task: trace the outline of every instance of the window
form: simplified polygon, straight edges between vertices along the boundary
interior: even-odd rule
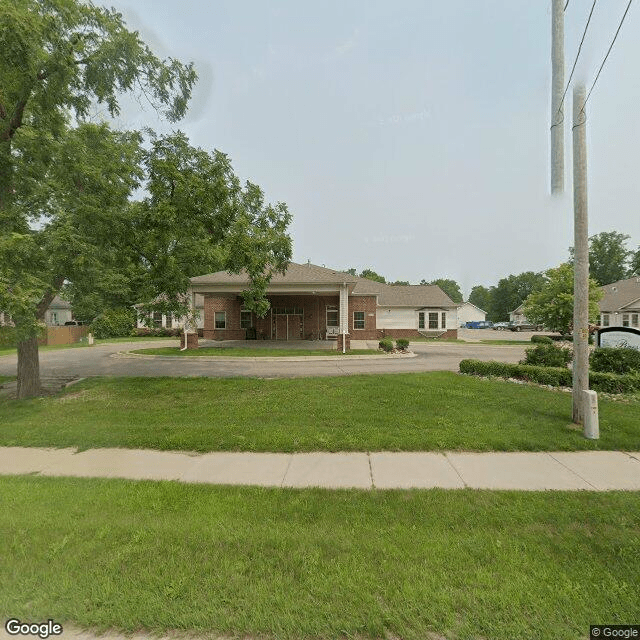
[[[283,308],[273,308],[272,312],[274,316],[275,315],[303,315],[303,309],[299,307],[290,307],[286,308],[282,307]]]
[[[609,314],[602,314],[602,326],[607,327],[610,325],[610,321]]]
[[[424,330],[425,328],[425,313],[423,312],[419,312],[418,317],[418,328]]]
[[[443,312],[441,314],[441,328],[444,329],[446,328],[446,314],[447,313]]]
[[[629,327],[629,314],[623,314],[622,325],[624,327]]]
[[[166,316],[165,325],[166,328],[172,328],[172,316],[171,314],[167,314]]]
[[[58,325],[58,321],[57,312],[51,312],[51,323],[54,325]]]
[[[631,326],[634,327],[638,327],[639,325],[639,315],[638,313],[635,313],[631,314]]]
[[[326,309],[326,327],[338,327],[339,325],[338,309],[334,306],[328,306]]]
[[[226,312],[215,312],[215,329],[226,329]]]
[[[156,312],[153,312],[153,323],[155,327],[161,327],[162,325],[162,313],[158,311],[154,311]]]
[[[240,325],[242,329],[247,329],[253,327],[252,318],[252,312],[248,310],[241,310],[240,315]]]
[[[429,321],[428,319],[429,325],[429,329],[438,329],[438,313],[436,312],[429,312]]]
[[[353,311],[353,329],[365,329],[365,313],[362,311]]]

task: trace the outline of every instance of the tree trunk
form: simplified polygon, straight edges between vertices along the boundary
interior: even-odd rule
[[[36,396],[40,394],[41,386],[39,367],[38,340],[38,336],[33,336],[25,340],[18,342],[17,388],[17,398],[22,399]]]

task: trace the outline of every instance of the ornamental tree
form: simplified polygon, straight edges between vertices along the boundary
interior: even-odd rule
[[[542,324],[549,329],[564,334],[569,334],[573,327],[574,299],[574,273],[572,264],[565,263],[556,268],[550,269],[545,272],[546,284],[539,290],[529,295],[524,304],[523,313],[531,322]],[[597,322],[599,315],[598,301],[602,298],[602,291],[595,280],[589,278],[589,322]]]

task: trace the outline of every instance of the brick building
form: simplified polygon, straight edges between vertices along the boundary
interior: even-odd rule
[[[378,339],[385,336],[396,337],[457,337],[457,305],[436,285],[391,286],[315,265],[290,263],[285,274],[274,274],[266,291],[271,308],[263,319],[243,307],[242,292],[248,284],[247,275],[219,272],[191,278],[191,289],[194,294],[201,294],[204,299],[203,337],[208,339],[231,340],[251,338],[276,340],[331,339],[346,334],[352,340]]]

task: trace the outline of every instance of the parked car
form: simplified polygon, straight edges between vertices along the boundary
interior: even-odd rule
[[[543,325],[530,323],[517,323],[519,324],[514,324],[510,327],[509,327],[511,331],[517,331],[515,332],[526,331],[541,331],[545,328]]]
[[[82,326],[85,324],[84,323],[79,321],[73,320],[65,322],[64,326]]]
[[[512,324],[511,322],[499,322],[493,324],[493,329],[496,330],[501,330],[499,331],[507,330],[511,328]]]
[[[470,329],[485,329],[493,327],[493,323],[489,321],[468,321],[465,326]]]

